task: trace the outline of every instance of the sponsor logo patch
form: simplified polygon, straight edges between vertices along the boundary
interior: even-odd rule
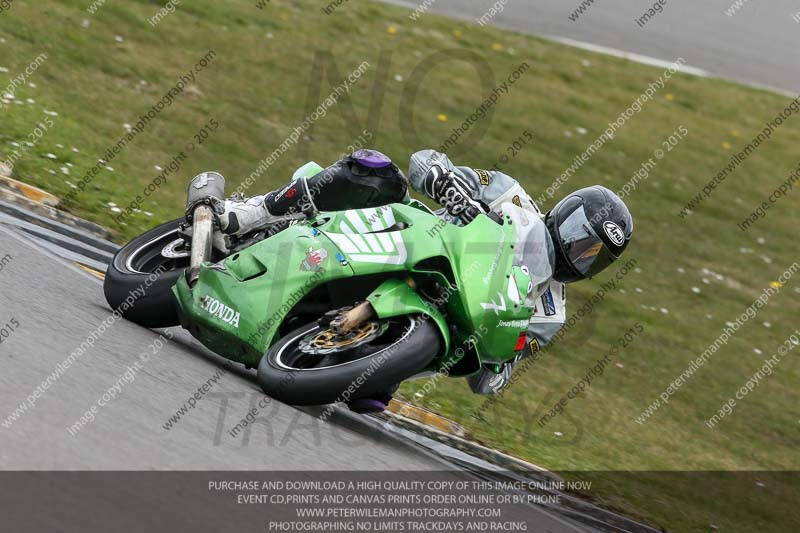
[[[323,272],[323,264],[328,255],[327,249],[323,248],[315,250],[313,248],[309,248],[305,258],[301,263],[300,268],[302,270],[312,272]]]
[[[201,300],[201,309],[229,324],[239,329],[240,313],[234,309],[229,307],[212,297],[207,296]]]
[[[525,328],[528,326],[529,322],[526,320],[515,320],[511,321],[499,321],[497,327],[504,327]]]
[[[611,221],[607,221],[603,223],[603,227],[606,234],[612,242],[617,246],[621,246],[625,241],[625,237],[623,232],[619,226],[615,223]]]
[[[512,199],[512,203],[518,207],[522,208],[520,196],[519,195],[515,195]]]
[[[295,195],[297,191],[295,187],[296,183],[296,180],[287,185],[283,188],[275,195],[274,199],[275,201],[279,200],[283,197],[291,198]]]
[[[536,353],[540,351],[541,349],[538,339],[533,338],[529,343],[529,347],[531,354]]]
[[[474,170],[479,177],[480,183],[485,186],[489,185],[491,183],[491,179],[489,173],[485,170],[478,169],[474,169]]]
[[[541,298],[543,306],[543,311],[546,316],[552,316],[556,314],[556,310],[552,293],[549,287],[543,294]]]

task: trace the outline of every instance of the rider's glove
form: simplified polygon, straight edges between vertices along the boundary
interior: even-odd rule
[[[449,214],[467,224],[471,222],[481,213],[485,213],[489,210],[480,202],[475,200],[471,197],[469,185],[459,176],[455,173],[442,168],[438,165],[433,164],[427,174],[424,181],[424,188],[428,195],[445,208]]]

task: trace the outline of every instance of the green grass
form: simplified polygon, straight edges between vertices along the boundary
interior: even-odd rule
[[[321,97],[332,91],[331,70],[312,69],[318,52],[331,53],[341,77],[366,60],[372,67],[297,146],[291,148],[249,189],[253,195],[279,186],[308,158],[328,165],[369,124],[375,145],[401,162],[421,147],[439,146],[483,98],[475,67],[464,61],[446,60],[421,80],[413,105],[413,123],[401,109],[416,68],[433,53],[449,49],[466,50],[485,60],[498,84],[523,61],[533,66],[499,103],[484,137],[470,149],[450,152],[458,163],[490,168],[525,129],[533,130],[537,141],[503,166],[537,197],[662,71],[658,69],[574,49],[522,35],[426,15],[414,24],[405,10],[367,2],[347,3],[328,16],[313,2],[275,0],[262,11],[249,1],[185,3],[153,29],[146,21],[164,4],[160,1],[108,1],[93,17],[85,12],[86,0],[18,2],[0,18],[1,87],[43,51],[50,57],[15,96],[36,101],[0,109],[0,156],[6,157],[51,110],[58,113],[46,135],[15,164],[14,176],[63,196],[120,136],[212,48],[217,55],[192,88],[176,98],[89,186],[66,206],[72,212],[108,226],[122,241],[163,220],[180,216],[188,178],[210,168],[225,173],[232,190],[304,120],[309,90],[321,77]],[[597,471],[796,470],[800,467],[799,365],[793,353],[714,430],[703,425],[797,326],[799,280],[793,280],[644,425],[633,420],[772,281],[797,259],[798,193],[790,193],[746,234],[735,226],[799,165],[800,117],[789,120],[688,218],[676,217],[686,202],[789,102],[788,98],[722,81],[678,75],[562,188],[566,191],[597,182],[618,190],[681,124],[690,133],[627,199],[636,219],[635,240],[628,252],[639,265],[601,305],[549,352],[480,420],[470,416],[484,400],[471,394],[463,380],[443,380],[422,403],[464,424],[475,438],[546,467],[596,482],[593,495],[603,503],[673,531],[704,531],[713,523],[723,531],[777,530],[800,517],[790,502],[798,487],[788,478],[770,477],[759,486],[744,476],[751,493],[722,498],[725,483],[682,476],[602,474]],[[535,425],[545,406],[567,391],[637,321],[646,331],[615,358],[605,374],[543,429]],[[113,222],[108,202],[127,205],[191,140],[212,117],[221,125],[208,141],[189,154],[180,171],[142,204],[141,212],[122,225]],[[578,309],[604,278],[570,287],[570,309]],[[379,113],[368,118],[373,95],[385,90]],[[421,384],[409,383],[400,392],[410,398]],[[724,276],[722,282],[702,269]]]

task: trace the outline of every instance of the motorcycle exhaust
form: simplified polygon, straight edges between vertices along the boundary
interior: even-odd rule
[[[223,201],[224,197],[225,180],[221,174],[214,172],[206,172],[197,176],[190,182],[187,195],[187,202],[186,217],[193,225],[190,266],[188,280],[190,288],[194,286],[199,276],[200,267],[202,263],[211,259],[214,225],[214,218],[213,203]]]

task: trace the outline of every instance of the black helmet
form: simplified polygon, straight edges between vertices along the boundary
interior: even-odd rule
[[[553,278],[557,281],[567,283],[593,277],[619,258],[631,240],[633,227],[632,217],[625,203],[612,191],[602,186],[598,185],[577,190],[563,199],[546,214],[545,222],[553,242],[555,251],[555,267]]]

